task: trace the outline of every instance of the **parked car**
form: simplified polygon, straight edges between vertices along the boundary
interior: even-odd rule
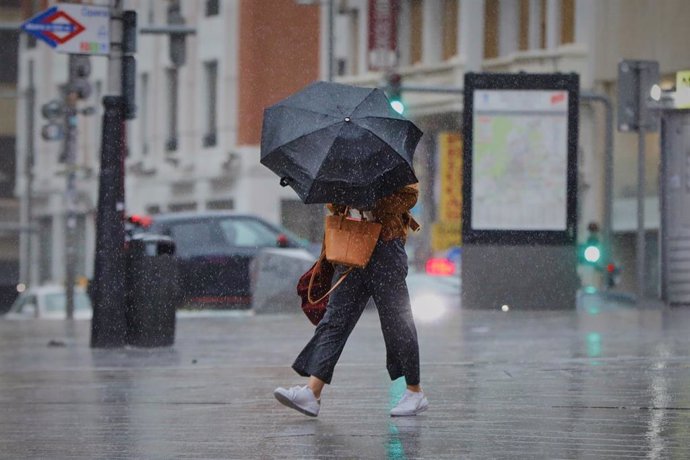
[[[250,263],[262,248],[309,248],[308,242],[302,240],[285,229],[255,216],[218,211],[197,213],[173,213],[150,216],[150,223],[144,231],[171,237],[176,245],[176,255],[180,265],[180,282],[185,305],[194,308],[248,308],[251,304],[250,273]]]
[[[64,285],[44,285],[46,286],[32,287],[21,293],[17,298],[10,308],[8,312],[4,317],[8,319],[30,319],[34,318],[43,319],[66,319],[66,294]],[[74,294],[74,312],[73,317],[76,319],[91,319],[92,315],[92,307],[90,299],[84,289],[80,287],[75,287]]]

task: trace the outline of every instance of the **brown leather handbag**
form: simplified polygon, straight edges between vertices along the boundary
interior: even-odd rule
[[[325,221],[325,252],[326,258],[329,262],[357,268],[363,268],[367,265],[375,247],[381,231],[382,225],[376,222],[367,221],[365,217],[360,213],[360,218],[356,219],[350,216],[350,208],[346,208],[345,213],[326,216]]]

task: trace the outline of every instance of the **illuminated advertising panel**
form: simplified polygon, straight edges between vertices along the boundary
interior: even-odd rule
[[[499,242],[572,241],[574,237],[576,212],[577,77],[573,75],[533,75],[481,74],[467,74],[465,90],[465,112],[464,219],[463,237],[467,233],[470,240]]]

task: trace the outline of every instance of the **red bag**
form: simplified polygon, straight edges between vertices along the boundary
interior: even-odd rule
[[[345,272],[333,286],[331,286],[335,270],[333,264],[327,261],[323,253],[312,267],[300,277],[297,286],[297,293],[302,299],[302,309],[306,316],[314,325],[318,325],[321,320],[325,315],[330,295],[342,282],[352,269]]]

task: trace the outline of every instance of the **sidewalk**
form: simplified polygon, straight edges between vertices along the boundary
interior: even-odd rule
[[[278,459],[341,458],[404,459],[513,458],[690,458],[690,309],[635,309],[591,304],[580,310],[545,312],[455,311],[438,323],[418,324],[422,357],[422,380],[431,404],[429,411],[417,418],[391,419],[387,412],[405,388],[401,381],[390,384],[384,366],[384,345],[375,311],[367,311],[352,335],[336,371],[333,385],[324,391],[321,415],[313,420],[280,405],[271,397],[274,387],[304,382],[288,367],[311,333],[312,327],[302,315],[240,315],[178,319],[176,346],[169,349],[90,350],[88,322],[0,321],[0,458],[153,459],[189,458]]]

